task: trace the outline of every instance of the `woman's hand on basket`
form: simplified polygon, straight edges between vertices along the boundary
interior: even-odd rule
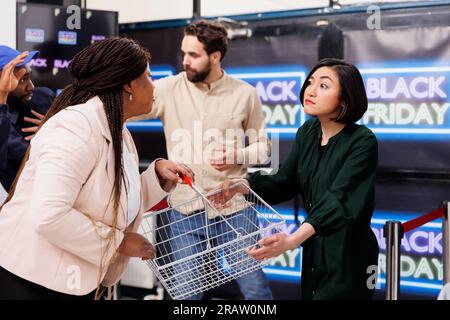
[[[230,200],[238,193],[243,194],[247,194],[249,191],[249,182],[245,179],[227,179],[217,188],[222,190],[207,198],[216,208],[220,209],[228,207],[229,200]],[[235,185],[237,186],[231,187],[231,186],[241,181],[241,184]]]
[[[157,174],[161,186],[166,192],[170,192],[175,187],[177,183],[186,184],[180,177],[179,173],[180,174],[188,176],[190,180],[194,182],[194,174],[192,170],[188,166],[183,164],[179,164],[169,160],[163,159],[158,159],[155,164],[155,170]]]
[[[253,247],[248,250],[248,254],[254,258],[258,260],[264,260],[268,258],[276,257],[288,250],[292,250],[298,247],[302,243],[308,239],[316,233],[314,228],[310,223],[305,222],[292,234],[289,235],[283,232],[279,233],[266,237],[262,239],[258,242],[259,247]]]
[[[247,253],[255,259],[258,260],[264,260],[269,258],[276,257],[290,249],[295,249],[298,245],[295,240],[293,236],[283,232],[272,235],[260,240],[258,243],[261,247],[253,247],[249,249]]]
[[[155,256],[155,248],[145,237],[140,234],[131,232],[127,232],[124,237],[118,249],[118,252],[125,256],[132,257],[139,257],[143,260],[153,259]]]

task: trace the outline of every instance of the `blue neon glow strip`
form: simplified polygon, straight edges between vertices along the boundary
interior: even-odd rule
[[[421,226],[421,228],[430,228],[441,229],[442,227],[442,223],[436,222],[429,222]],[[386,219],[377,219],[375,218],[370,221],[374,224],[384,225],[386,221],[391,220],[394,218]],[[395,220],[402,222],[402,223],[411,220],[411,218],[405,219],[398,219],[396,215],[395,218]]]
[[[442,284],[432,284],[420,282],[410,281],[405,280],[401,280],[400,282],[400,286],[403,287],[405,286],[406,287],[421,288],[437,290],[441,290],[443,286]],[[383,277],[379,277],[377,281],[378,283],[382,284],[386,284],[386,279]]]
[[[151,120],[149,121],[142,121],[136,122],[126,123],[127,128],[148,127],[162,127],[162,123],[158,120],[153,121]]]
[[[403,73],[434,72],[450,72],[450,66],[437,66],[433,67],[410,67],[388,68],[359,68],[359,70],[363,75],[368,74],[384,74],[388,73],[395,74]]]
[[[271,267],[267,266],[265,267],[264,268],[264,272],[268,274],[274,274],[288,276],[297,277],[301,277],[301,271],[289,271],[277,269],[269,268]]]
[[[152,71],[151,73],[153,77],[156,77],[161,78],[173,75],[174,74],[170,71]]]
[[[304,79],[306,76],[305,72],[289,72],[282,71],[278,72],[266,72],[244,73],[240,73],[228,72],[229,75],[236,78],[241,79],[262,79],[266,80],[270,79],[289,78]]]

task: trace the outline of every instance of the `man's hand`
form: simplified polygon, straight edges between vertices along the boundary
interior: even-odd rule
[[[208,200],[219,210],[229,207],[229,202],[237,193],[242,194],[246,194],[250,192],[248,180],[244,179],[237,179],[233,180],[227,179],[217,188],[222,190],[221,191],[210,196]],[[231,188],[231,186],[241,181],[241,183]]]
[[[0,104],[6,104],[7,98],[10,92],[14,91],[17,87],[20,80],[27,71],[23,68],[15,70],[18,64],[22,63],[28,55],[28,51],[22,53],[12,60],[7,64],[5,66],[1,72],[0,79]]]
[[[24,117],[24,121],[28,122],[29,123],[35,124],[35,126],[22,129],[22,132],[27,133],[31,133],[33,134],[24,138],[25,140],[29,141],[34,137],[36,132],[38,131],[40,124],[41,124],[44,117],[45,116],[33,110],[31,110],[31,113],[37,118]]]
[[[233,167],[237,166],[238,151],[236,147],[226,146],[225,145],[220,147],[214,147],[212,156],[210,160],[210,165],[219,171],[224,171]]]

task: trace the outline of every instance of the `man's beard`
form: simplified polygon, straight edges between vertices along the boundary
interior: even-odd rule
[[[211,64],[209,61],[208,64],[202,71],[197,71],[197,72],[190,70],[185,67],[184,69],[186,72],[186,73],[188,80],[194,83],[203,82],[210,73],[211,71]]]
[[[31,98],[30,100],[26,100],[22,98],[20,98],[14,95],[10,94],[9,94],[7,99],[7,103],[9,106],[10,107],[18,111],[26,111],[30,108],[31,102]]]

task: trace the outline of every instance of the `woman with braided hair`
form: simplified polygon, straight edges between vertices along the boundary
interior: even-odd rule
[[[72,60],[69,68],[76,81],[65,88],[53,103],[31,143],[21,167],[8,196],[0,211],[0,299],[90,299],[100,297],[100,289],[118,282],[131,256],[147,260],[154,257],[155,249],[145,238],[136,232],[143,212],[152,207],[165,197],[180,180],[178,174],[193,175],[188,168],[163,159],[156,159],[143,174],[139,174],[137,153],[130,134],[123,123],[131,117],[150,112],[153,100],[153,85],[150,77],[149,66],[150,54],[135,41],[124,38],[110,38],[93,44],[79,52]],[[12,72],[10,76],[11,86],[17,85],[16,77]],[[18,64],[25,58],[23,53],[12,62]]]

